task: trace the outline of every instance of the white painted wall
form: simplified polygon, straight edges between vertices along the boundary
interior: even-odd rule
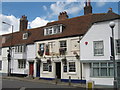
[[[18,68],[18,61],[19,60],[15,59],[13,64],[14,66],[12,71],[11,72],[11,73],[18,74],[27,74],[27,68],[23,69]],[[27,65],[26,64],[26,66],[27,66]]]
[[[7,74],[8,70],[8,62],[7,58],[8,52],[6,51],[10,48],[5,47],[7,48],[2,48],[2,56],[1,54],[0,59],[2,62],[2,70],[0,70],[0,73]]]
[[[97,60],[95,61],[100,60],[110,60],[111,50],[110,42],[110,38],[112,35],[112,31],[110,27],[109,26],[110,21],[104,21],[106,22],[102,22],[94,23],[93,25],[89,30],[83,37],[80,42],[80,59],[84,61],[86,60]],[[105,85],[113,85],[113,78],[105,77],[107,78],[95,77],[90,77],[90,64],[87,63],[87,61],[83,64],[83,74],[84,78],[88,81],[88,80],[92,80],[96,83],[94,84]],[[93,53],[94,48],[93,45],[93,41],[100,41],[102,40],[104,44],[104,55],[102,56],[94,56],[94,51]],[[115,39],[120,39],[119,34],[120,36],[120,29],[119,24],[120,26],[120,20],[114,20],[114,21],[116,25],[114,28],[114,31]],[[115,54],[116,59],[120,59],[120,55],[117,55]],[[85,42],[88,42],[87,46],[86,44],[85,46]],[[116,51],[115,52],[116,54]]]
[[[31,60],[35,59],[36,52],[34,51],[36,50],[35,47],[36,49],[35,44],[29,44],[31,45],[27,45],[26,52],[27,50],[27,57],[26,55],[27,59],[27,60]]]
[[[29,61],[31,61],[35,60],[35,45],[33,44],[29,44],[31,45],[27,45],[26,48],[26,52],[22,53],[17,53],[13,52],[14,54],[14,60],[12,64],[13,68],[13,73],[20,74],[29,74]],[[18,66],[18,59],[25,59],[26,61],[26,68],[24,69],[19,69]]]
[[[78,61],[73,53],[75,50],[78,54],[79,56],[79,45],[78,40],[79,42],[79,37],[68,37],[70,38],[65,38],[59,39],[49,40],[36,42],[36,48],[37,46],[36,52],[36,56],[40,58],[41,58],[42,62],[41,61],[40,73],[40,77],[49,78],[55,78],[56,72],[56,68],[55,64],[56,66],[55,62],[61,62],[61,79],[68,79],[70,75],[72,79],[80,79],[80,64],[79,59]],[[47,61],[48,58],[53,56],[50,55],[50,56],[45,55],[42,57],[41,57],[37,54],[40,42],[41,43],[49,44],[48,43],[50,42],[54,42],[53,49],[50,49],[50,51],[52,50],[55,54],[52,59],[52,72],[47,72],[43,71],[43,62],[47,62]],[[76,63],[76,72],[74,73],[69,73],[71,72],[64,73],[63,70],[63,65],[61,61],[61,60],[63,57],[62,55],[60,58],[59,53],[59,46],[60,48],[59,43],[59,41],[62,41],[65,40],[67,41],[67,52],[66,56],[67,60],[67,64],[69,61],[75,61]],[[45,56],[47,59],[44,58],[42,58]],[[59,56],[59,58],[56,57]],[[67,68],[68,70],[68,67]]]
[[[105,21],[107,22],[103,22],[95,23],[84,36],[80,42],[80,55],[81,55],[80,59],[83,60],[110,60],[111,49],[110,42],[110,36],[112,35],[111,28],[109,26],[109,22],[111,21]],[[93,41],[101,41],[99,40],[103,40],[104,46],[104,55],[102,56],[94,56],[94,51],[93,53],[94,48],[93,45]],[[120,31],[118,34],[118,31],[119,30],[118,27],[118,23],[119,21],[120,24],[120,20],[118,21],[118,20],[114,20],[116,24],[115,29],[114,27],[115,35],[115,39],[116,39],[120,38],[120,37],[117,36],[120,34]],[[118,56],[119,55],[114,54],[116,55],[116,59],[120,59]],[[85,42],[88,42],[88,45],[85,45]]]

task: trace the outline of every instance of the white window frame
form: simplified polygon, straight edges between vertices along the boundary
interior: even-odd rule
[[[94,48],[94,56],[104,56],[104,42],[103,41],[93,41],[93,45],[94,47],[93,48]],[[101,44],[102,46],[100,46],[98,47],[98,45],[100,45]],[[98,44],[97,46],[95,44]],[[96,48],[97,47],[97,48]]]
[[[113,77],[114,75],[113,67],[113,63],[111,62],[95,62],[90,64],[91,70],[90,68],[91,72],[90,70],[90,76],[93,77]],[[105,73],[103,73],[103,69],[106,69],[106,76]],[[112,69],[112,75],[109,73],[111,72],[110,69]],[[95,68],[98,73],[95,72],[94,74]],[[106,66],[105,66],[102,64],[106,64]],[[96,65],[95,66],[95,64],[96,64]],[[95,76],[95,74],[96,74],[96,75]]]
[[[116,39],[116,54],[119,55],[120,55],[120,51],[117,50],[120,50],[120,39]]]
[[[28,33],[23,33],[23,40],[29,39],[28,38]]]
[[[26,60],[18,60],[18,68],[21,69],[25,69],[26,67]]]
[[[58,49],[65,49],[66,50],[64,55],[66,55],[67,49],[67,40],[61,40],[63,41],[59,41],[59,46],[60,48]],[[63,43],[64,42],[66,43]]]
[[[22,53],[26,52],[26,45],[19,45],[15,46],[15,53]]]
[[[62,33],[62,31],[63,27],[62,29],[63,25],[61,24],[57,25],[55,25],[44,28],[44,35],[50,35]],[[60,29],[57,28],[58,26],[59,28]]]

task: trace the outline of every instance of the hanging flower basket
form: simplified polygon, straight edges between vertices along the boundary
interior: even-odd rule
[[[43,56],[44,52],[45,51],[40,51],[39,49],[38,54],[38,55]]]
[[[47,63],[50,64],[51,64],[51,60],[49,59],[47,59]]]
[[[76,59],[79,59],[79,56],[77,52],[75,51],[72,53],[75,55]]]
[[[63,64],[67,65],[65,64],[67,64],[67,59],[65,58],[62,59]]]
[[[77,58],[75,59],[79,59],[79,55],[77,53],[75,57]]]

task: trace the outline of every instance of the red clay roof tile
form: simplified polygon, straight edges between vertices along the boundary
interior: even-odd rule
[[[90,14],[77,17],[63,20],[51,22],[49,23],[45,26],[31,29],[25,30],[26,31],[24,32],[17,32],[13,33],[12,44],[10,39],[11,35],[12,34],[1,35],[4,37],[6,37],[6,42],[3,44],[1,45],[4,47],[12,45],[27,44],[31,44],[35,42],[33,41],[44,40],[59,38],[66,37],[74,36],[83,35],[87,32],[94,22],[98,22],[108,20],[115,19],[119,18],[120,20],[120,15],[113,13],[101,13],[99,14]],[[53,26],[51,25],[55,25],[57,24],[63,24],[65,28],[64,29],[62,33],[53,35],[48,35],[44,36],[44,27]],[[25,33],[25,32],[29,32],[29,36],[27,40],[23,40],[22,37],[23,37],[23,33]]]

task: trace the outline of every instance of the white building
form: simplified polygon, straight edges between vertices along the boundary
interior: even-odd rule
[[[27,27],[27,18],[26,16],[22,16],[22,18],[20,20],[20,31],[14,33],[2,35],[1,39],[2,43],[2,49],[0,49],[1,51],[0,59],[1,61],[1,72],[3,75],[7,75],[9,74],[19,76],[29,76],[29,75],[31,71],[29,70],[30,62],[33,62],[35,59],[35,46],[33,41],[34,39],[35,38],[31,36],[35,36],[33,35],[35,34],[31,33],[35,31],[26,31]],[[7,51],[10,51],[11,59],[9,63],[8,61],[8,54],[9,52]],[[10,49],[11,48],[13,49]]]
[[[0,56],[0,61],[2,61],[2,65],[1,69],[2,73],[8,73],[9,70],[12,75],[27,76],[39,77],[42,79],[53,80],[57,75],[57,78],[61,79],[61,81],[68,81],[69,77],[71,77],[73,83],[74,82],[81,82],[85,84],[86,80],[91,80],[95,81],[95,84],[103,84],[103,80],[104,80],[104,84],[108,85],[112,85],[113,79],[113,72],[112,74],[113,69],[112,62],[110,59],[111,52],[110,45],[110,41],[111,31],[108,23],[113,20],[116,22],[115,33],[115,39],[119,39],[117,35],[118,31],[118,24],[117,22],[119,21],[120,15],[113,13],[111,9],[106,13],[102,13],[94,14],[92,13],[92,9],[91,4],[86,2],[86,6],[84,8],[84,15],[73,18],[68,18],[67,12],[62,12],[58,17],[58,21],[50,22],[45,25],[45,26],[32,29],[27,29],[27,18],[26,16],[22,16],[20,20],[20,31],[12,34],[3,35],[3,37],[2,37],[5,41],[2,45],[2,56]],[[8,64],[8,58],[7,58],[9,47],[12,47],[12,56],[11,61],[9,66]],[[116,60],[118,60],[120,56],[116,54]],[[97,47],[101,49],[99,53],[97,50]],[[102,68],[102,64],[103,66],[104,68]],[[119,43],[118,46],[119,48]]]
[[[80,59],[83,64],[83,76],[87,81],[90,80],[94,81],[95,84],[100,85],[113,85],[113,80],[114,80],[113,76],[114,76],[113,62],[110,57],[111,57],[111,52],[112,54],[111,47],[111,43],[112,31],[109,25],[110,22],[113,21],[115,22],[114,33],[114,37],[115,41],[114,46],[115,44],[115,53],[116,65],[115,63],[116,69],[118,65],[120,68],[120,36],[119,38],[120,32],[120,16],[117,17],[113,19],[110,19],[111,18],[107,16],[109,15],[104,16],[105,20],[98,22],[100,21],[93,23],[93,24],[86,34],[84,35],[80,42]],[[114,13],[113,12],[109,10],[108,14],[112,16],[110,17],[114,17]],[[117,72],[116,70],[116,73],[119,79],[120,78],[119,73],[119,67]]]

